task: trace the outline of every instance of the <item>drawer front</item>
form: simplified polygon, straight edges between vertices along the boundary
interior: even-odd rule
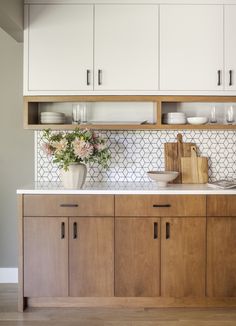
[[[125,216],[127,217],[132,216],[136,217],[141,216],[151,216],[149,217],[158,216],[197,216],[206,216],[206,196],[198,195],[194,196],[190,195],[178,195],[180,196],[172,195],[120,195],[115,197],[115,215],[120,217]]]
[[[236,195],[214,195],[210,196],[207,196],[207,216],[218,217],[216,216],[229,217],[236,217]]]
[[[114,196],[110,195],[24,195],[24,216],[69,216],[100,216],[104,217],[109,216],[114,216]]]

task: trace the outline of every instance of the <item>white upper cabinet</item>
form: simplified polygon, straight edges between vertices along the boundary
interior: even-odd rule
[[[214,91],[223,90],[223,10],[223,6],[215,5],[160,5],[160,89],[170,91]],[[234,21],[234,31],[236,24]]]
[[[101,90],[118,91],[127,90],[158,90],[158,5],[97,5],[95,8],[95,75],[94,90]]]
[[[224,18],[225,24],[225,89],[231,91],[229,90],[235,91],[236,89],[236,5],[228,5],[226,6],[225,7],[225,20]]]
[[[64,91],[89,90],[93,89],[93,5],[30,5],[28,15],[28,26],[25,33],[25,63],[25,75],[25,92],[30,91],[43,91],[47,94],[53,91],[60,91],[62,94]]]

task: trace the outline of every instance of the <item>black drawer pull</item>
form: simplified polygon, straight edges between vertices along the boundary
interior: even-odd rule
[[[167,208],[172,206],[169,204],[154,204],[153,207],[156,208]]]
[[[158,223],[156,222],[154,222],[154,239],[158,239]]]
[[[64,239],[65,237],[65,224],[63,221],[61,224],[61,239]]]
[[[77,204],[60,204],[60,207],[79,207],[79,205]]]
[[[166,239],[170,239],[170,224],[168,221],[166,224]]]
[[[77,224],[75,221],[73,224],[73,239],[77,239]]]

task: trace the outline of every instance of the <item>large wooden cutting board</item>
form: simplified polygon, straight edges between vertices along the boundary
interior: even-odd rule
[[[164,144],[165,156],[165,170],[168,171],[179,171],[179,176],[171,183],[182,183],[181,166],[181,157],[190,157],[191,155],[191,147],[196,145],[193,143],[183,143],[182,138],[182,134],[178,134],[177,137],[177,142],[173,143],[166,143]]]
[[[198,183],[202,184],[208,182],[208,158],[204,157],[197,157],[196,147],[192,145],[191,150],[191,157],[182,157],[181,160],[182,179],[182,183]]]

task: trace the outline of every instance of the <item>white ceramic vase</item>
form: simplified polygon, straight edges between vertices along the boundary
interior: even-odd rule
[[[63,184],[64,188],[69,189],[81,189],[85,181],[87,173],[87,168],[85,164],[79,163],[73,163],[75,164],[70,164],[68,168],[68,172],[63,169],[61,169],[61,180]]]

